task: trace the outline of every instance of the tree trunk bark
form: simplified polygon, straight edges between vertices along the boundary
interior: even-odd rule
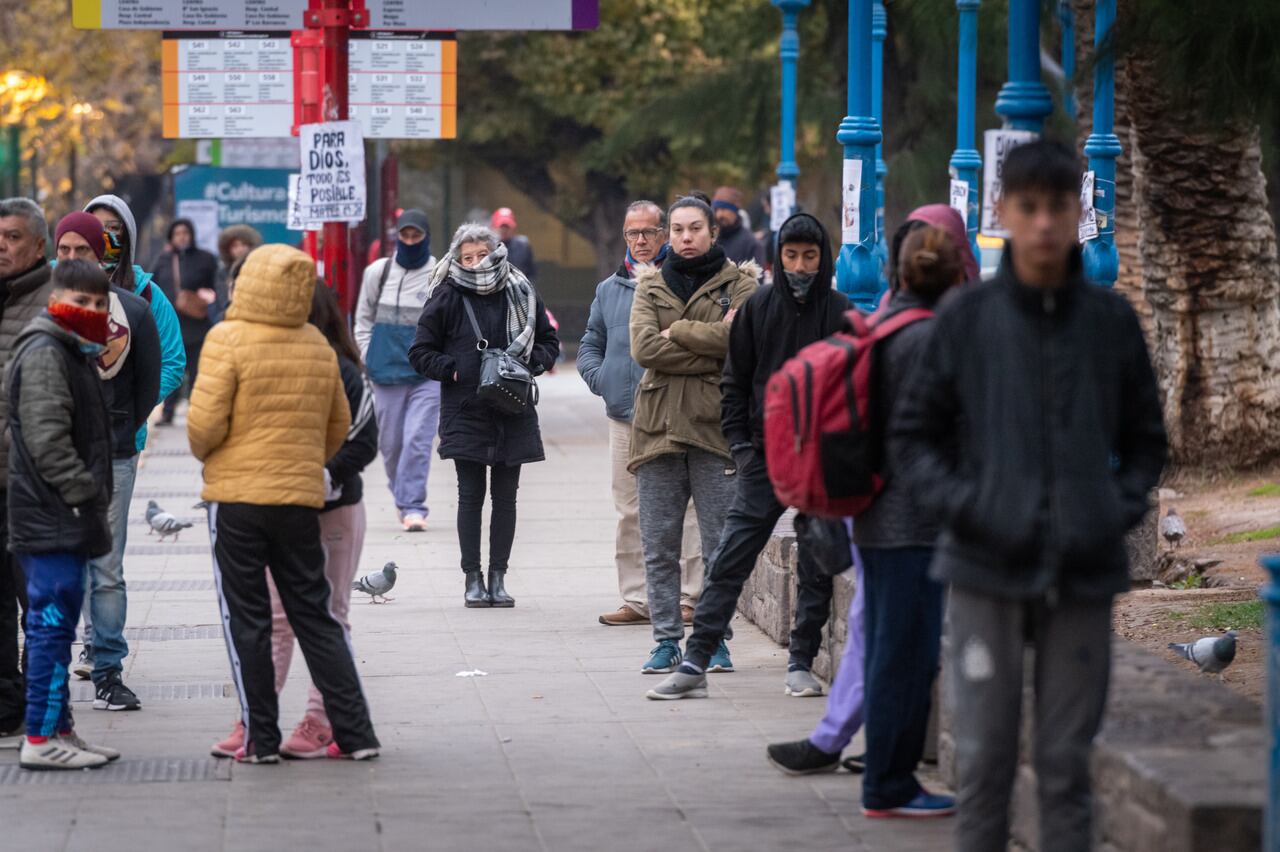
[[[1280,448],[1280,281],[1274,222],[1270,215],[1261,164],[1260,132],[1255,124],[1206,128],[1178,97],[1166,93],[1150,61],[1131,54],[1119,76],[1127,97],[1144,294],[1151,307],[1154,363],[1164,396],[1164,408],[1174,461],[1184,464],[1237,468],[1256,464],[1276,455]]]

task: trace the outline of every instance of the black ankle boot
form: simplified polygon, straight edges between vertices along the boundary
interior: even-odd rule
[[[465,608],[491,607],[490,599],[485,586],[483,572],[479,570],[466,572],[465,603]]]
[[[506,592],[504,584],[506,571],[490,570],[489,575],[489,598],[493,607],[509,608],[515,606],[515,600]]]

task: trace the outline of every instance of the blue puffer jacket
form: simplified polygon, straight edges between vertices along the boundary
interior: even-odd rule
[[[635,282],[626,275],[625,266],[612,276],[599,284],[591,307],[587,326],[577,357],[577,369],[593,393],[605,400],[607,417],[627,423],[632,419],[635,391],[645,371],[630,356],[630,315],[635,292]]]

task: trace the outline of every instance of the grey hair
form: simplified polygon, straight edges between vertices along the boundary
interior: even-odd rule
[[[666,228],[667,224],[667,212],[659,205],[655,202],[650,200],[643,199],[632,202],[626,209],[625,216],[635,212],[652,210],[658,214],[660,227]]]
[[[450,248],[450,254],[455,255],[460,246],[465,243],[474,242],[484,243],[490,252],[496,249],[500,242],[499,236],[488,226],[477,222],[468,222],[458,227],[454,234]]]
[[[23,197],[15,197],[0,200],[0,218],[9,217],[21,217],[26,221],[28,232],[38,240],[48,243],[49,239],[49,228],[45,213],[41,207],[31,199]]]

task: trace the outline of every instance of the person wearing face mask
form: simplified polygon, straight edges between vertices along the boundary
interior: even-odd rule
[[[71,770],[99,767],[120,756],[117,750],[89,745],[75,733],[70,710],[68,672],[76,623],[82,602],[87,561],[112,550],[108,511],[112,486],[112,428],[95,362],[105,351],[109,330],[109,282],[96,263],[67,258],[53,271],[46,309],[22,330],[4,382],[9,405],[10,462],[8,500],[9,548],[23,568],[33,615],[25,624],[28,649],[26,735],[21,744],[19,762],[24,769]]]
[[[638,266],[630,326],[632,356],[645,371],[635,395],[629,468],[636,478],[650,620],[655,645],[641,671],[648,674],[670,672],[683,661],[679,644],[685,633],[680,607],[683,528],[690,497],[696,509],[704,554],[710,554],[718,543],[735,488],[737,471],[720,424],[721,394],[720,377],[729,345],[730,328],[738,309],[756,291],[759,267],[753,263],[734,264],[715,243],[716,229],[712,208],[699,198],[683,197],[668,209],[670,253],[661,268]],[[733,671],[727,647],[722,642],[698,665],[716,671]]]
[[[141,709],[141,701],[122,681],[123,662],[129,650],[123,634],[127,615],[127,595],[123,567],[128,528],[128,512],[134,489],[138,455],[137,435],[159,400],[161,349],[156,326],[146,300],[118,286],[111,286],[109,306],[108,334],[103,353],[95,360],[104,385],[112,428],[112,464],[113,484],[109,513],[112,547],[110,554],[90,561],[86,578],[84,659],[73,670],[78,674],[86,666],[95,684],[94,709],[117,711]],[[89,213],[73,212],[59,221],[55,233],[55,247],[58,264],[77,259],[100,265],[108,239],[99,220]]]
[[[430,294],[435,261],[430,252],[430,229],[427,214],[418,208],[403,211],[397,221],[397,236],[395,256],[376,260],[366,268],[355,316],[354,336],[373,388],[379,432],[379,447],[401,523],[407,532],[425,532],[428,513],[427,490],[432,448],[440,419],[441,384],[419,374],[408,359],[419,317]]]
[[[760,288],[746,301],[732,326],[721,386],[723,397],[720,424],[737,466],[736,490],[716,550],[708,562],[707,581],[695,612],[693,631],[687,646],[685,664],[649,695],[665,698],[704,697],[707,661],[730,633],[729,625],[743,587],[785,509],[774,494],[764,456],[763,404],[768,379],[801,348],[837,332],[850,305],[844,295],[832,289],[833,263],[830,240],[822,224],[810,214],[798,213],[787,220],[779,231],[777,253],[782,271],[771,285]],[[830,610],[832,579],[818,570],[803,547],[798,554],[796,609],[785,693],[799,697],[822,695],[822,687],[810,672]]]
[[[101,264],[113,285],[142,297],[149,305],[159,335],[161,348],[160,399],[166,399],[182,385],[187,365],[187,357],[178,317],[171,301],[155,280],[153,275],[136,264],[137,228],[132,212],[124,200],[115,195],[105,194],[91,199],[83,210],[101,221],[107,242]],[[76,674],[83,678],[88,678],[90,669],[87,659],[80,659],[76,665]],[[146,444],[147,428],[145,424],[137,433],[136,446],[140,452]]]
[[[433,291],[419,319],[409,359],[423,376],[443,382],[439,457],[454,460],[458,479],[457,526],[464,578],[464,606],[471,608],[511,608],[516,602],[504,587],[517,521],[517,493],[523,465],[545,460],[535,399],[517,413],[506,413],[478,397],[483,362],[482,347],[501,348],[537,376],[553,367],[559,352],[559,342],[539,294],[519,269],[508,261],[506,248],[491,229],[479,223],[465,223],[456,230],[450,249],[433,274]],[[482,512],[487,488],[492,505],[487,586],[481,568]]]

